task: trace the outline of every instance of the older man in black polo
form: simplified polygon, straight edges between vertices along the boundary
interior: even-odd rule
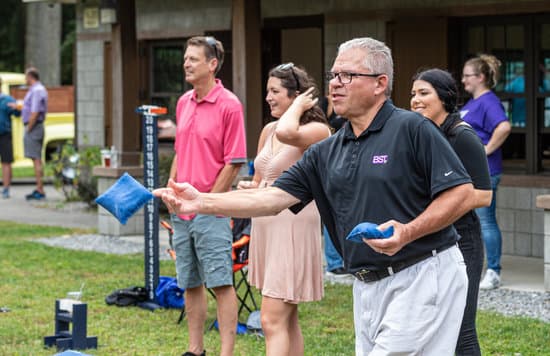
[[[276,214],[286,208],[297,211],[314,199],[336,247],[343,256],[346,269],[357,277],[354,286],[354,315],[357,355],[423,354],[430,355],[453,355],[466,300],[467,278],[463,258],[456,245],[458,235],[450,225],[473,206],[473,188],[469,176],[445,139],[432,123],[417,114],[396,108],[388,99],[391,92],[393,73],[393,63],[390,50],[382,43],[370,38],[357,38],[341,45],[331,72],[327,73],[335,112],[348,118],[349,122],[335,135],[311,147],[298,162],[280,177],[271,188],[215,194],[202,194],[189,185],[170,182],[168,187],[154,192],[172,208],[183,213],[196,212],[246,217]],[[378,224],[381,231],[393,225],[394,233],[389,239],[365,240],[363,244],[346,241],[345,237],[358,224],[366,221]]]

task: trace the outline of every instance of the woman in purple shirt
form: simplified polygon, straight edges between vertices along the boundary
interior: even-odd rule
[[[480,289],[491,289],[498,288],[500,284],[500,264],[502,240],[501,233],[496,218],[496,192],[502,172],[502,155],[501,146],[511,131],[511,127],[500,100],[491,90],[498,83],[498,69],[501,63],[498,59],[491,55],[481,55],[467,61],[463,67],[462,82],[466,91],[473,96],[460,111],[462,119],[471,125],[481,139],[487,155],[493,193],[491,205],[489,207],[476,209],[480,220],[487,258],[487,271],[480,285]]]

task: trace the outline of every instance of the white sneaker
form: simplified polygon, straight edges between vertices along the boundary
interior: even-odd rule
[[[480,284],[479,288],[482,289],[486,290],[495,289],[499,287],[500,285],[500,277],[495,271],[491,269],[487,269],[486,273],[483,279]]]

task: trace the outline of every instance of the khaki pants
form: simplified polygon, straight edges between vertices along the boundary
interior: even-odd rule
[[[356,356],[371,355],[402,355],[453,356],[462,320],[466,299],[468,282],[464,260],[459,248],[454,246],[378,282],[366,283],[356,280],[353,287],[355,332],[356,336]]]

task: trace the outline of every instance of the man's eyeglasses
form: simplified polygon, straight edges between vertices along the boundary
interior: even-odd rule
[[[217,45],[217,42],[214,37],[210,36],[206,36],[205,39],[206,43],[211,47],[213,48],[214,52],[215,58],[219,60]]]
[[[337,77],[340,84],[348,84],[352,82],[353,77],[360,77],[360,76],[376,78],[384,74],[380,73],[381,74],[374,74],[347,72],[326,72],[326,80],[329,81]]]
[[[294,79],[296,83],[296,89],[299,90],[300,88],[300,83],[298,78],[294,70],[294,64],[291,62],[287,63],[281,64],[274,69],[276,70],[282,70],[282,71],[286,70],[290,70]]]

